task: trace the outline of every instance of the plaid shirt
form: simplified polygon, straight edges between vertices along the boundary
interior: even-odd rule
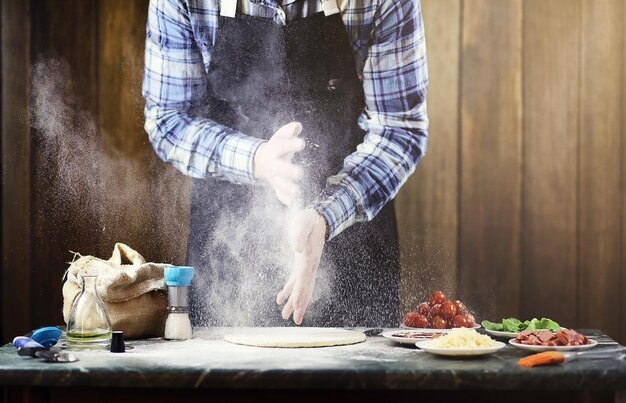
[[[426,48],[419,0],[338,0],[339,6],[356,62],[358,74],[363,83],[366,104],[358,124],[366,133],[362,143],[344,161],[343,170],[328,179],[325,196],[313,207],[324,216],[328,225],[329,240],[354,223],[371,220],[389,200],[395,196],[426,151],[428,123],[426,108],[427,74]],[[261,140],[219,124],[193,111],[200,109],[206,95],[207,73],[218,27],[219,0],[151,0],[147,25],[143,94],[146,100],[145,113],[145,129],[158,156],[187,175],[198,178],[213,177],[240,183],[256,183],[253,173],[253,156]],[[311,0],[238,0],[240,13],[271,19],[279,25],[321,11],[320,1]]]

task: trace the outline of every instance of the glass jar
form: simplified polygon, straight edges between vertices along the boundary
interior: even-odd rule
[[[74,302],[71,309],[67,326],[66,336],[68,348],[104,348],[110,344],[112,333],[111,323],[106,312],[104,305],[97,293],[96,286],[97,275],[81,275],[82,283],[82,288],[81,292]]]

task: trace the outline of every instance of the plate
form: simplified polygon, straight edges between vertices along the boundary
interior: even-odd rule
[[[516,338],[521,333],[517,332],[502,331],[490,330],[485,328],[484,330],[489,334],[496,337],[500,337],[509,339],[512,338]]]
[[[565,351],[586,350],[594,347],[599,343],[595,340],[589,339],[591,344],[587,344],[578,346],[549,346],[527,345],[514,342],[515,339],[511,339],[508,343],[520,349],[536,352],[551,351]]]
[[[496,345],[492,347],[472,348],[473,349],[465,348],[444,348],[432,346],[433,341],[416,342],[416,346],[425,351],[433,354],[447,356],[465,357],[486,355],[491,354],[505,347],[507,345],[503,342],[495,341]]]
[[[428,332],[432,332],[445,333],[449,332],[452,328],[439,329],[431,328],[419,328],[409,327],[401,323],[400,328],[410,330],[421,331]],[[473,328],[476,329],[480,328],[481,326],[480,324],[476,324]]]
[[[386,338],[398,343],[403,344],[412,345],[414,346],[416,342],[428,340],[432,340],[432,335],[446,333],[439,330],[420,331],[410,330],[399,330],[397,329],[384,332],[381,335]],[[424,336],[412,337],[403,337],[395,336],[395,334],[402,333],[409,333],[422,334]]]

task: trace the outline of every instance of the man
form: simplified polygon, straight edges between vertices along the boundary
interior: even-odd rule
[[[427,68],[420,0],[151,0],[147,27],[144,86],[146,130],[158,156],[194,179],[187,263],[197,267],[194,318],[205,324],[277,324],[278,307],[266,305],[282,266],[292,269],[288,280],[275,299],[282,308],[281,317],[302,324],[318,278],[325,280],[305,325],[362,326],[396,326],[399,319],[399,252],[394,210],[391,200],[414,169],[426,150],[428,122],[426,111]],[[270,199],[262,190],[271,189]]]

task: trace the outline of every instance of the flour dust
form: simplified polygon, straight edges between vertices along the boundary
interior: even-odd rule
[[[281,312],[282,306],[275,304],[276,296],[287,280],[293,265],[294,256],[289,247],[287,239],[289,222],[296,212],[281,205],[272,190],[264,186],[254,186],[243,189],[245,197],[253,208],[225,209],[212,220],[204,220],[210,227],[206,235],[195,240],[195,252],[189,252],[192,265],[202,268],[194,279],[192,313],[194,324],[214,326],[284,326],[292,323],[282,319]],[[320,314],[315,308],[316,300],[329,298],[328,270],[332,268],[327,266],[319,269],[311,306],[306,315],[306,321]]]
[[[98,239],[99,250],[86,251],[106,259],[115,242],[123,242],[138,250],[147,260],[181,265],[185,263],[185,247],[189,226],[190,180],[158,159],[149,145],[147,135],[136,121],[137,130],[127,133],[128,137],[142,136],[144,149],[136,150],[137,140],[129,141],[135,148],[129,148],[120,137],[112,137],[101,127],[91,112],[85,111],[73,85],[72,72],[68,64],[59,60],[42,60],[32,67],[31,123],[35,142],[40,152],[38,175],[48,179],[54,196],[51,200],[55,207],[47,218],[54,221],[59,228],[66,228],[70,219],[83,223],[71,240],[59,253],[74,250],[82,238]],[[272,324],[281,326],[293,323],[282,319],[275,298],[287,279],[292,266],[293,257],[286,244],[278,241],[285,236],[285,228],[292,214],[278,203],[274,194],[266,186],[254,186],[250,188],[255,208],[241,215],[222,214],[211,223],[215,233],[210,242],[202,242],[203,254],[224,253],[231,264],[212,268],[201,265],[195,268],[194,291],[197,324],[210,324],[247,326]],[[312,318],[319,314],[315,308],[316,301],[327,297],[331,288],[326,273],[332,268],[327,265],[318,276],[312,304],[305,317]],[[253,228],[257,234],[267,234],[261,247],[251,249],[250,236]],[[141,115],[141,109],[132,104],[133,111]],[[228,281],[214,283],[214,276]],[[140,97],[137,87],[129,90]],[[176,249],[172,255],[166,251]]]
[[[31,125],[33,129],[33,141],[41,156],[38,161],[37,172],[53,194],[49,198],[55,209],[49,208],[48,219],[56,221],[57,226],[63,228],[73,224],[67,221],[81,222],[81,228],[73,228],[77,232],[67,239],[85,246],[84,238],[93,239],[88,251],[77,251],[86,254],[100,254],[102,258],[108,258],[115,242],[124,242],[142,253],[148,260],[170,262],[183,254],[174,252],[177,237],[185,226],[185,215],[180,213],[185,204],[185,179],[173,169],[166,169],[149,148],[146,135],[137,119],[118,127],[116,122],[108,121],[108,126],[124,135],[111,136],[98,122],[98,118],[83,108],[83,101],[77,97],[71,70],[68,64],[61,60],[42,60],[32,67]],[[133,105],[123,114],[141,115],[141,109]],[[77,245],[61,245],[67,249],[58,252],[77,249]],[[119,103],[121,98],[105,101]],[[139,75],[135,86],[141,86]],[[96,241],[100,246],[93,250]],[[120,106],[120,115],[124,106]],[[116,120],[108,114],[109,119]]]

